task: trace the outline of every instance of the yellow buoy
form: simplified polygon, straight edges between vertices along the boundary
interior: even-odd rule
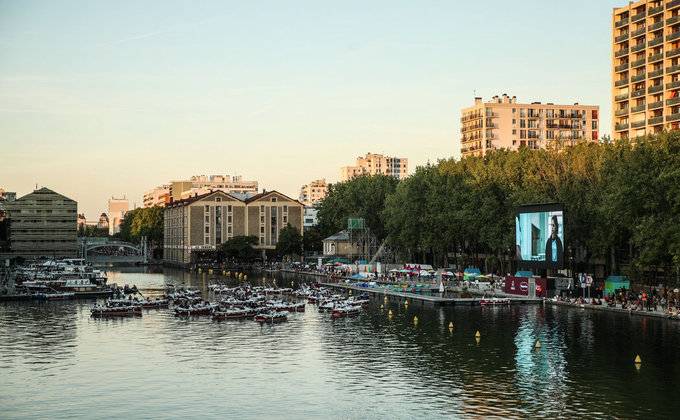
[[[222,273],[224,275],[226,275],[226,270],[223,270]]]
[[[535,345],[535,348],[541,348],[541,344],[540,341],[537,341]]]
[[[385,303],[386,302],[388,301],[388,297],[386,295],[384,298]]]
[[[449,324],[449,329],[453,329],[453,324],[451,321]]]
[[[349,295],[352,295],[352,290],[349,290]]]
[[[414,324],[417,324],[418,322],[418,317],[416,316],[414,316]]]
[[[213,274],[213,269],[209,269],[209,274]]]
[[[198,270],[198,273],[201,273],[202,271],[202,270],[200,267]]]
[[[231,272],[229,271],[227,271],[227,276],[231,276]]]
[[[635,363],[637,364],[641,364],[642,361],[639,355],[637,355],[635,359]]]
[[[404,306],[408,306],[408,300],[405,300],[404,304],[406,305]]]
[[[291,287],[295,286],[294,285],[294,281],[291,281]]]
[[[478,330],[475,335],[475,337],[480,338],[481,336],[480,332]]]
[[[244,275],[244,280],[247,280],[247,275]]]
[[[380,308],[383,309],[384,309],[384,305],[382,303]]]
[[[391,316],[392,316],[392,312],[393,311],[389,310],[388,315]]]

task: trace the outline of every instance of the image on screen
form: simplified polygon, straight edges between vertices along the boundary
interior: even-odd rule
[[[542,204],[517,207],[516,218],[516,258],[519,267],[534,268],[559,269],[564,268],[564,216],[563,203],[555,204]]]

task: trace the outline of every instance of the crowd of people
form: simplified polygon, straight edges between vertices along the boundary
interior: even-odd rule
[[[603,299],[597,298],[590,299],[581,297],[574,298],[557,296],[553,300],[578,304],[605,305],[610,308],[628,310],[629,312],[638,311],[659,312],[674,316],[680,316],[680,298],[677,293],[670,291],[665,288],[658,290],[654,287],[649,293],[644,290],[634,290],[623,288],[618,289],[613,293],[607,293]]]

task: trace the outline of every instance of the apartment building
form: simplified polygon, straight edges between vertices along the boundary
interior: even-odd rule
[[[251,194],[253,195],[258,193],[258,181],[244,181],[241,176],[217,175],[197,175],[191,177],[187,180],[177,180],[157,187],[144,193],[144,207],[150,207],[156,205],[164,205],[170,202],[170,198],[174,201],[193,197],[197,195],[202,195],[212,191],[220,190],[226,193]]]
[[[266,192],[247,198],[234,193],[227,193],[218,190],[212,192],[168,203],[164,212],[164,262],[171,265],[185,265],[195,262],[202,255],[219,250],[221,244],[236,236],[254,236],[258,238],[258,245],[254,247],[260,251],[263,257],[275,249],[280,230],[288,224],[303,232],[303,204],[276,191]]]
[[[9,247],[0,252],[3,258],[19,257],[28,258],[34,258],[42,256],[53,257],[77,257],[77,203],[71,199],[46,188],[42,188],[20,198],[16,198],[16,193],[7,193],[0,201],[0,213],[10,220],[8,237]]]
[[[597,141],[599,137],[599,106],[581,105],[577,103],[570,105],[558,105],[551,103],[534,102],[530,104],[518,104],[516,97],[503,96],[495,96],[488,102],[484,103],[481,98],[475,98],[475,104],[462,110],[461,126],[461,156],[483,156],[494,149],[516,150],[521,147],[536,149],[544,148],[552,144],[566,146],[585,141]]]
[[[371,154],[370,152],[363,157],[358,157],[355,166],[347,166],[341,168],[341,182],[347,181],[357,176],[365,174],[373,175],[378,174],[393,176],[399,180],[405,179],[408,175],[408,158],[387,157],[381,154]]]
[[[325,179],[316,180],[308,184],[301,187],[299,191],[299,201],[307,207],[311,206],[316,203],[324,199],[328,191],[328,184]]]
[[[662,132],[665,128],[672,129],[680,129],[680,0],[642,0],[614,9],[612,16],[612,122],[613,139],[629,138]]]
[[[110,236],[120,232],[120,226],[126,214],[129,210],[129,201],[125,198],[119,199],[112,197],[108,202],[108,209],[109,225],[108,227]]]

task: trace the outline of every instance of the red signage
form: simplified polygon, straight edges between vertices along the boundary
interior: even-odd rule
[[[528,296],[528,278],[524,277],[517,277],[507,276],[505,279],[505,293],[519,295]]]

